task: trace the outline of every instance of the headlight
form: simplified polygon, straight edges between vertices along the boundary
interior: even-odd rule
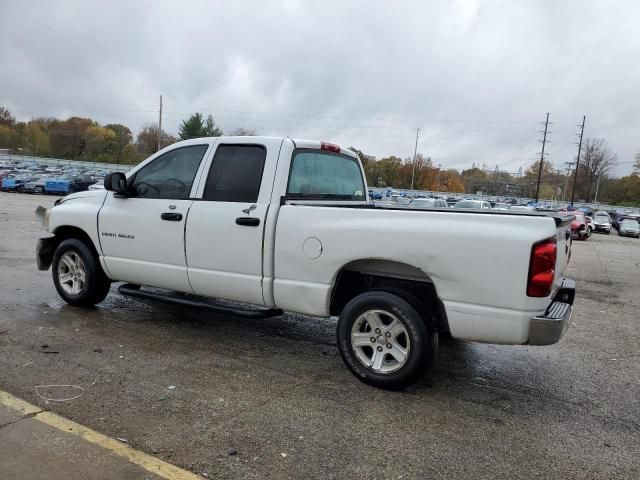
[[[45,228],[48,232],[49,227],[50,213],[52,211],[41,206],[38,206],[35,212],[36,217]]]

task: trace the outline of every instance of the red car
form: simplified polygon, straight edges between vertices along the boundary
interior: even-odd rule
[[[581,240],[585,240],[591,236],[592,229],[587,225],[587,220],[582,212],[571,212],[575,215],[575,219],[571,223],[572,238]]]

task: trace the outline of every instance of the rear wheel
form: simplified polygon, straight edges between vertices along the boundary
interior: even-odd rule
[[[381,291],[374,291],[361,294],[352,299],[344,308],[339,318],[337,329],[338,348],[346,365],[358,379],[370,385],[382,388],[395,390],[404,388],[418,381],[428,370],[433,360],[436,342],[436,337],[420,316],[418,309],[402,298],[394,294]]]
[[[110,289],[110,280],[105,274],[97,258],[83,241],[76,239],[67,239],[60,243],[53,256],[52,271],[54,284],[60,296],[69,304],[86,307],[95,305],[105,299]]]

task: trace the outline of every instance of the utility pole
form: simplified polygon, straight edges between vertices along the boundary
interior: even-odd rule
[[[163,100],[162,95],[160,95],[159,114],[158,130],[157,139],[157,147],[156,151],[159,151],[161,147],[162,124],[162,116]]]
[[[542,148],[539,168],[538,175],[536,191],[535,200],[537,204],[539,200],[539,192],[542,172],[544,159],[544,155],[546,143],[546,139],[548,130],[549,118],[549,113],[546,113],[546,116],[544,134],[542,144]]]
[[[566,197],[567,190],[569,177],[571,169],[572,165],[573,167],[573,162],[564,162],[567,166],[567,171],[565,181],[565,183],[562,194],[562,201],[565,201]]]
[[[414,188],[415,171],[416,165],[417,152],[417,148],[419,133],[419,127],[416,131],[415,148],[414,147],[413,165],[411,183],[411,190],[415,189]]]
[[[578,155],[576,161],[576,166],[574,174],[574,181],[572,190],[571,201],[570,205],[573,207],[574,203],[576,189],[578,176],[579,164],[580,162],[581,148],[583,137],[585,123],[586,119],[586,115],[583,115],[583,120],[581,126],[579,145],[578,151]]]
[[[598,177],[595,194],[594,201],[594,203],[597,203],[597,199],[599,187],[600,182],[602,175],[598,176]]]

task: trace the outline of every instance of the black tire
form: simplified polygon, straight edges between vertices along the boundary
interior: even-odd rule
[[[420,308],[416,308],[404,299],[392,293],[381,291],[371,291],[359,295],[354,298],[345,306],[340,315],[337,327],[337,339],[339,351],[346,365],[357,378],[367,384],[384,389],[397,390],[405,388],[415,383],[427,373],[433,361],[436,348],[437,337],[418,312]],[[370,310],[377,310],[388,312],[400,321],[406,332],[409,344],[408,355],[402,366],[392,372],[386,373],[376,371],[361,360],[352,345],[351,332],[354,325],[361,315]],[[383,358],[389,357],[385,351]],[[371,347],[371,353],[376,354],[372,349],[377,347]],[[373,339],[376,333],[372,332]]]
[[[59,244],[54,253],[52,265],[52,271],[53,281],[57,291],[63,300],[72,305],[87,307],[91,307],[104,300],[109,292],[111,282],[104,272],[97,258],[88,246],[81,240],[73,238],[65,240]],[[85,280],[79,292],[75,294],[69,293],[62,285],[59,277],[59,273],[61,258],[68,253],[75,254],[80,258],[84,266],[85,274]]]

